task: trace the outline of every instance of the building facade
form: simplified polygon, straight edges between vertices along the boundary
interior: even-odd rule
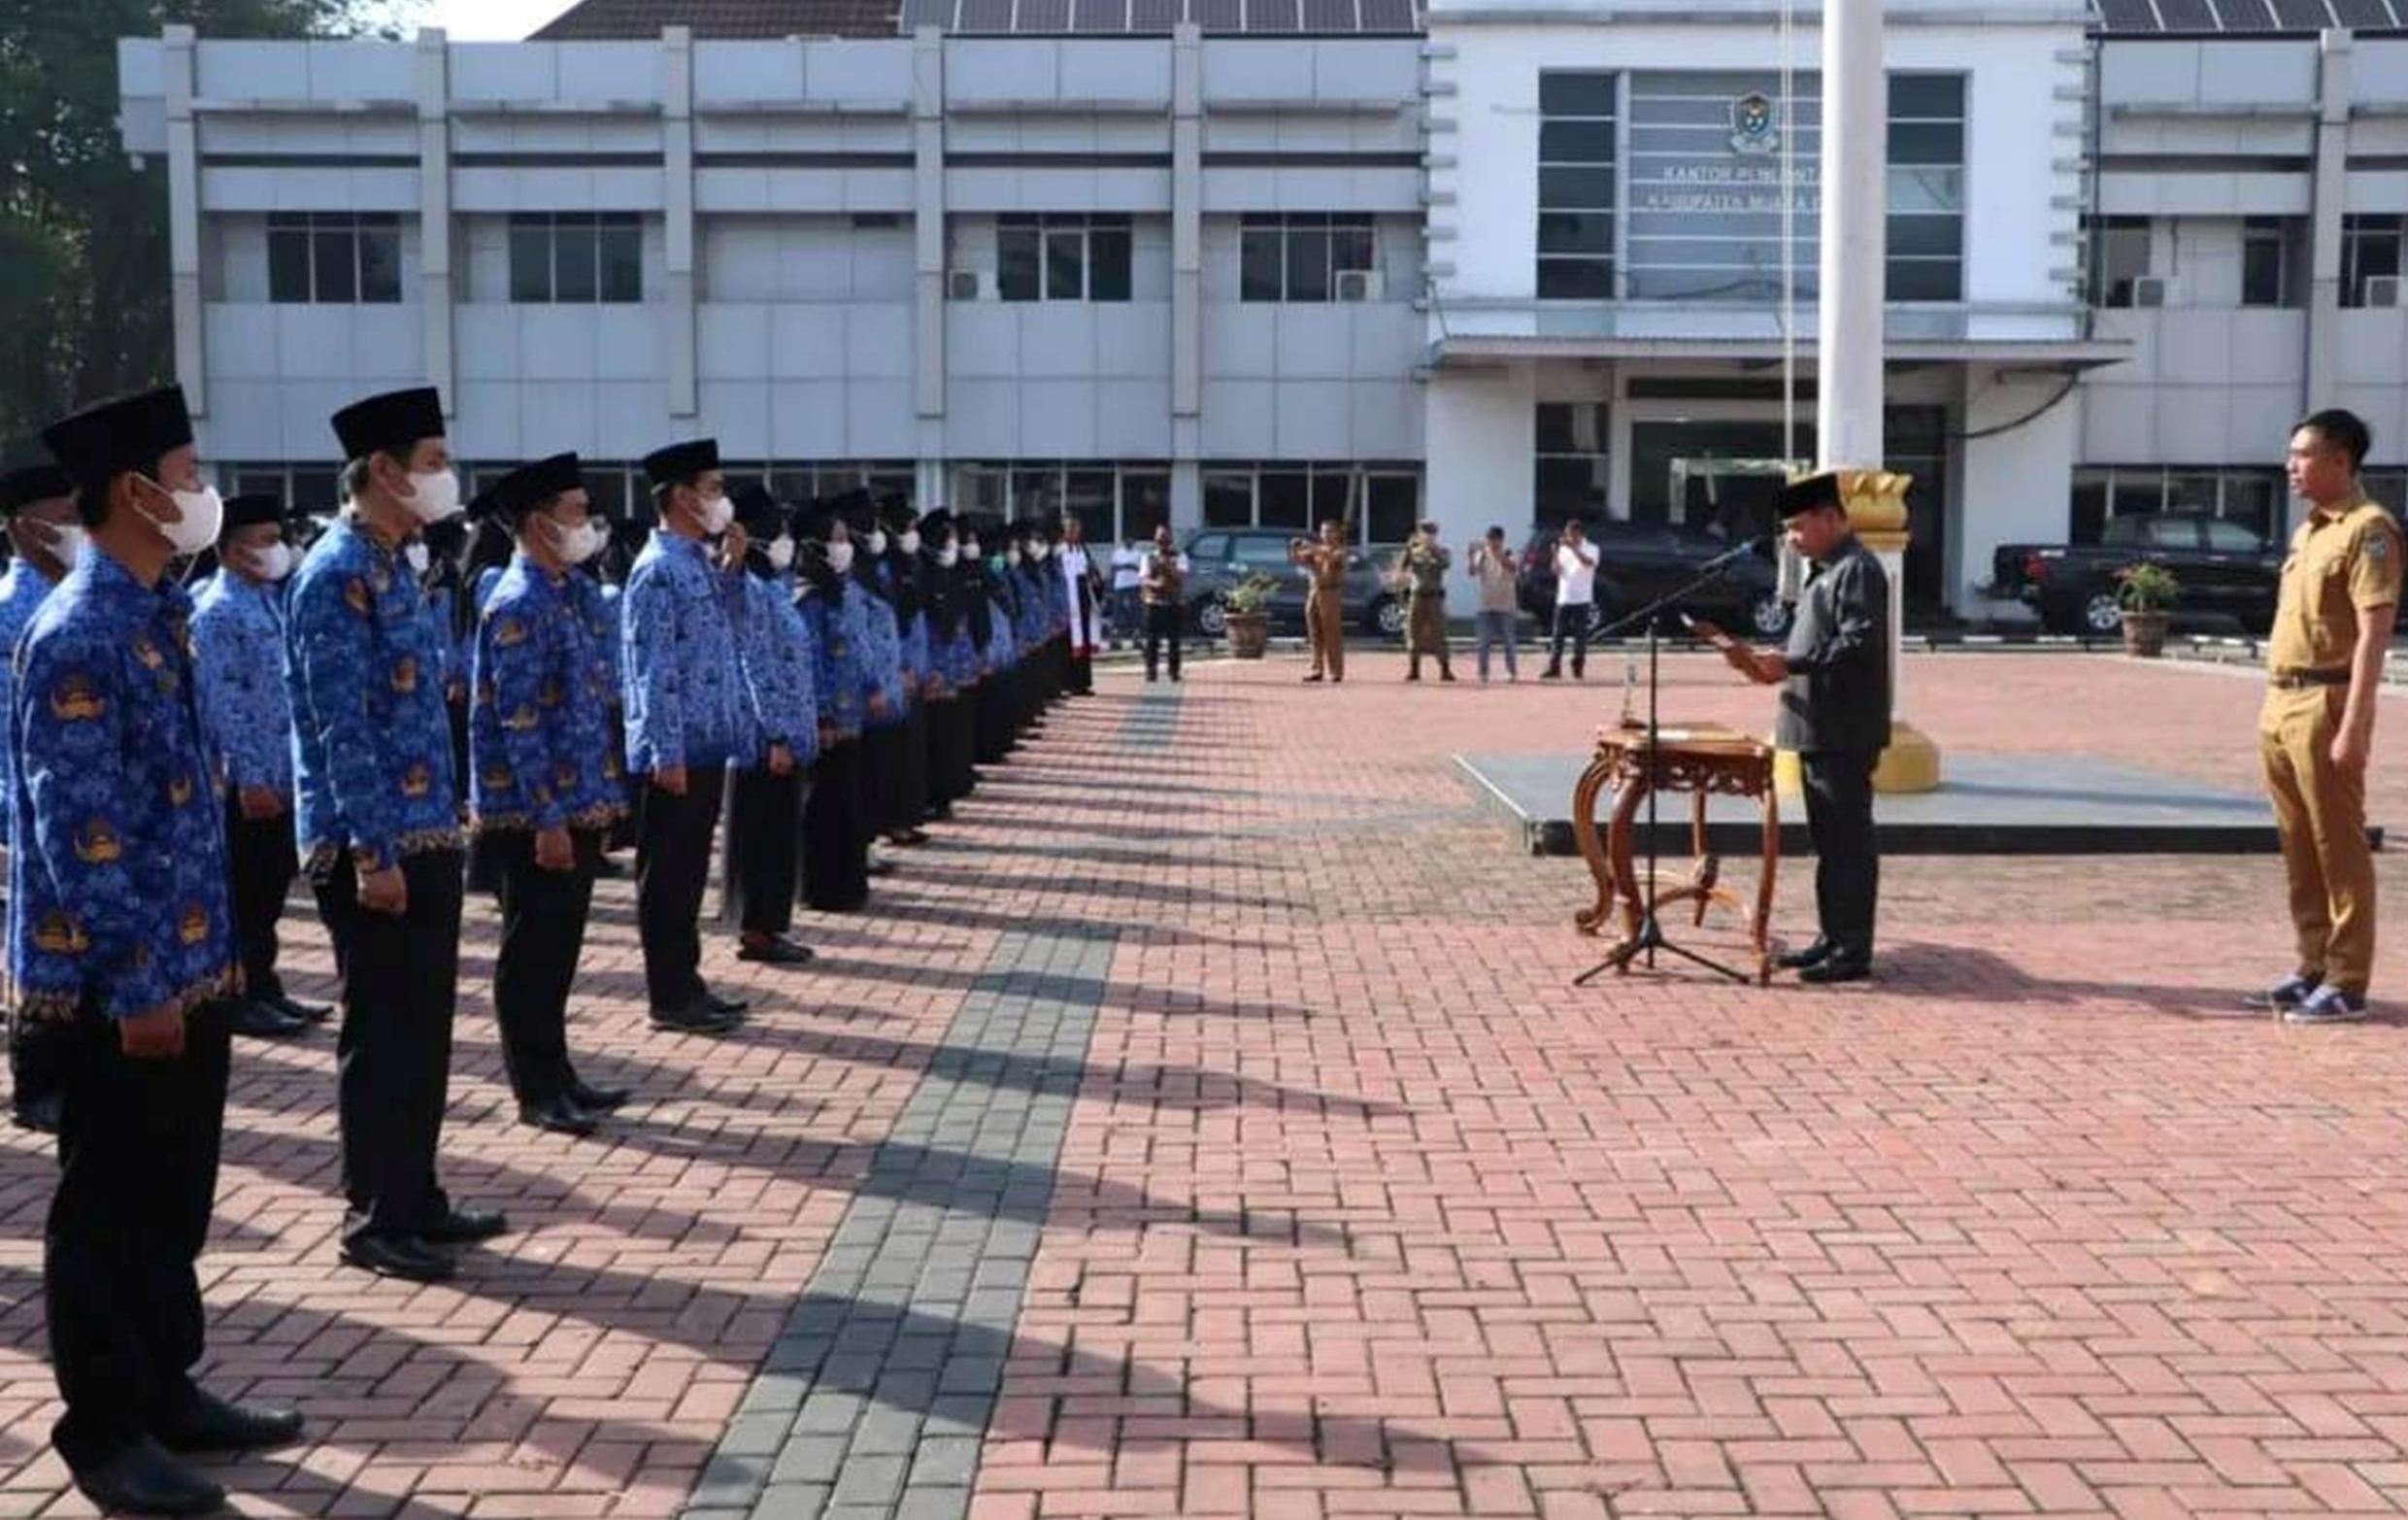
[[[643,511],[629,462],[664,440],[710,432],[733,464],[798,497],[866,482],[955,507],[1079,512],[1094,534],[1345,517],[1362,540],[1388,543],[1434,516],[1454,541],[1597,514],[1741,534],[1761,524],[1778,472],[1812,456],[1817,40],[1811,12],[1499,0],[917,0],[901,15],[795,9],[809,37],[720,37],[706,0],[661,0],[652,36],[582,36],[579,11],[528,43],[218,41],[177,29],[120,45],[126,147],[167,164],[179,374],[226,485],[282,487],[306,506],[332,503],[331,405],[368,388],[433,381],[454,410],[453,447],[479,476],[560,448],[585,454],[609,505]],[[2191,504],[2271,524],[2284,424],[2313,402],[2358,405],[2392,461],[2407,422],[2401,312],[2382,307],[2408,194],[2408,42],[2381,35],[2141,36],[2051,0],[1897,0],[1890,17],[1889,463],[1916,474],[1913,601],[1978,620],[1995,544],[2092,532],[2114,512]]]

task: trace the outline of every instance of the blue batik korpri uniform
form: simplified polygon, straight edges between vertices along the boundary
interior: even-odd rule
[[[9,702],[14,681],[14,652],[35,614],[58,583],[53,582],[26,558],[19,557],[0,578],[0,705]],[[14,746],[0,743],[0,790],[12,786],[16,761]],[[12,809],[0,809],[0,846],[9,842],[13,826]]]
[[[867,848],[874,823],[868,814],[863,730],[870,693],[878,690],[879,674],[873,667],[868,595],[849,574],[839,575],[821,561],[808,565],[801,580],[800,613],[812,630],[819,659],[814,682],[822,745],[813,786],[805,801],[801,877],[804,901],[819,911],[843,912],[857,909],[868,896]]]
[[[755,745],[741,670],[735,656],[734,620],[743,601],[740,587],[709,562],[703,543],[657,530],[636,560],[621,599],[627,768],[641,776],[683,765],[690,771],[712,771],[752,759]]]
[[[817,683],[819,658],[815,630],[798,607],[784,579],[747,573],[740,586],[746,611],[738,630],[738,655],[754,726],[763,748],[777,742],[787,746],[798,768],[808,768],[816,760],[820,749]]]
[[[192,629],[204,722],[223,767],[224,786],[233,793],[252,788],[272,792],[290,805],[293,794],[293,729],[290,694],[283,674],[285,632],[281,583],[253,583],[222,567],[206,580],[194,599]]]
[[[472,657],[471,780],[472,817],[479,831],[603,830],[625,811],[624,766],[611,743],[616,696],[606,652],[608,623],[596,585],[582,573],[544,570],[520,555],[498,573],[476,632]]]
[[[872,831],[904,846],[926,842],[920,828],[927,810],[928,733],[924,688],[928,667],[926,618],[920,609],[918,578],[905,575],[899,550],[879,557],[871,568],[870,609],[884,647],[886,627],[892,627],[892,680],[881,684],[889,700],[884,713],[870,716],[865,732],[863,804]]]
[[[739,956],[764,962],[800,964],[810,953],[786,941],[801,885],[804,802],[820,754],[818,684],[819,657],[815,630],[795,603],[791,585],[772,564],[764,545],[778,533],[786,511],[756,485],[738,495],[740,520],[756,539],[739,582],[743,610],[736,628],[737,652],[757,742],[756,752],[729,780],[721,921],[740,934]],[[771,750],[784,745],[793,763],[785,775],[772,768]]]

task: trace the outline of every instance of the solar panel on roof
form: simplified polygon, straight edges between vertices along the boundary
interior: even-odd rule
[[[904,29],[908,30],[921,26],[951,27],[954,10],[953,0],[906,0],[902,12],[902,22]]]
[[[2219,19],[2207,0],[2157,0],[2157,9],[2164,29],[2174,31],[2214,31],[2220,29]]]
[[[1414,11],[1413,0],[1360,0],[1360,26],[1366,32],[1411,32],[1419,29],[1419,20]]]
[[[2279,25],[2287,29],[2321,30],[2335,23],[2324,0],[2273,0],[2273,8]]]
[[[1072,29],[1082,33],[1119,33],[1127,30],[1127,6],[1124,0],[1074,0]]]
[[[2217,9],[2225,31],[2263,31],[2276,29],[2273,14],[2266,0],[2219,0]]]
[[[1354,0],[1303,0],[1303,23],[1306,30],[1316,32],[1353,32],[1357,30]]]
[[[1291,32],[1298,29],[1298,0],[1246,0],[1245,30],[1250,33],[1264,32]]]
[[[1130,13],[1130,25],[1133,30],[1152,32],[1168,31],[1180,23],[1183,18],[1181,0],[1131,0]]]
[[[957,29],[966,32],[1009,32],[1012,28],[1013,0],[961,0]]]
[[[2102,21],[2107,30],[2122,32],[2155,32],[2161,29],[2150,0],[2097,0]]]
[[[1069,29],[1070,14],[1070,0],[1019,0],[1018,14],[1015,18],[1014,29],[1019,32],[1039,33],[1060,32]]]
[[[2333,10],[2341,24],[2354,28],[2386,28],[2400,24],[2391,15],[2384,0],[2333,0]]]
[[[1206,31],[1230,33],[1243,31],[1243,15],[1242,0],[1190,0],[1190,19]]]

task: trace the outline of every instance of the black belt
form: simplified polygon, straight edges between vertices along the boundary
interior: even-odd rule
[[[2350,683],[2353,671],[2345,667],[2333,669],[2303,669],[2270,672],[2269,683],[2274,689],[2290,691],[2320,687],[2343,686]]]

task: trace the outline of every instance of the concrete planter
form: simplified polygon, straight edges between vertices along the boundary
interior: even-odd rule
[[[2161,656],[2170,624],[2170,615],[2163,612],[2125,611],[2122,615],[2124,653],[2135,658],[2154,659]]]
[[[1259,613],[1241,613],[1232,611],[1227,613],[1225,619],[1228,647],[1233,658],[1244,659],[1263,659],[1267,648],[1269,622],[1267,615]]]

